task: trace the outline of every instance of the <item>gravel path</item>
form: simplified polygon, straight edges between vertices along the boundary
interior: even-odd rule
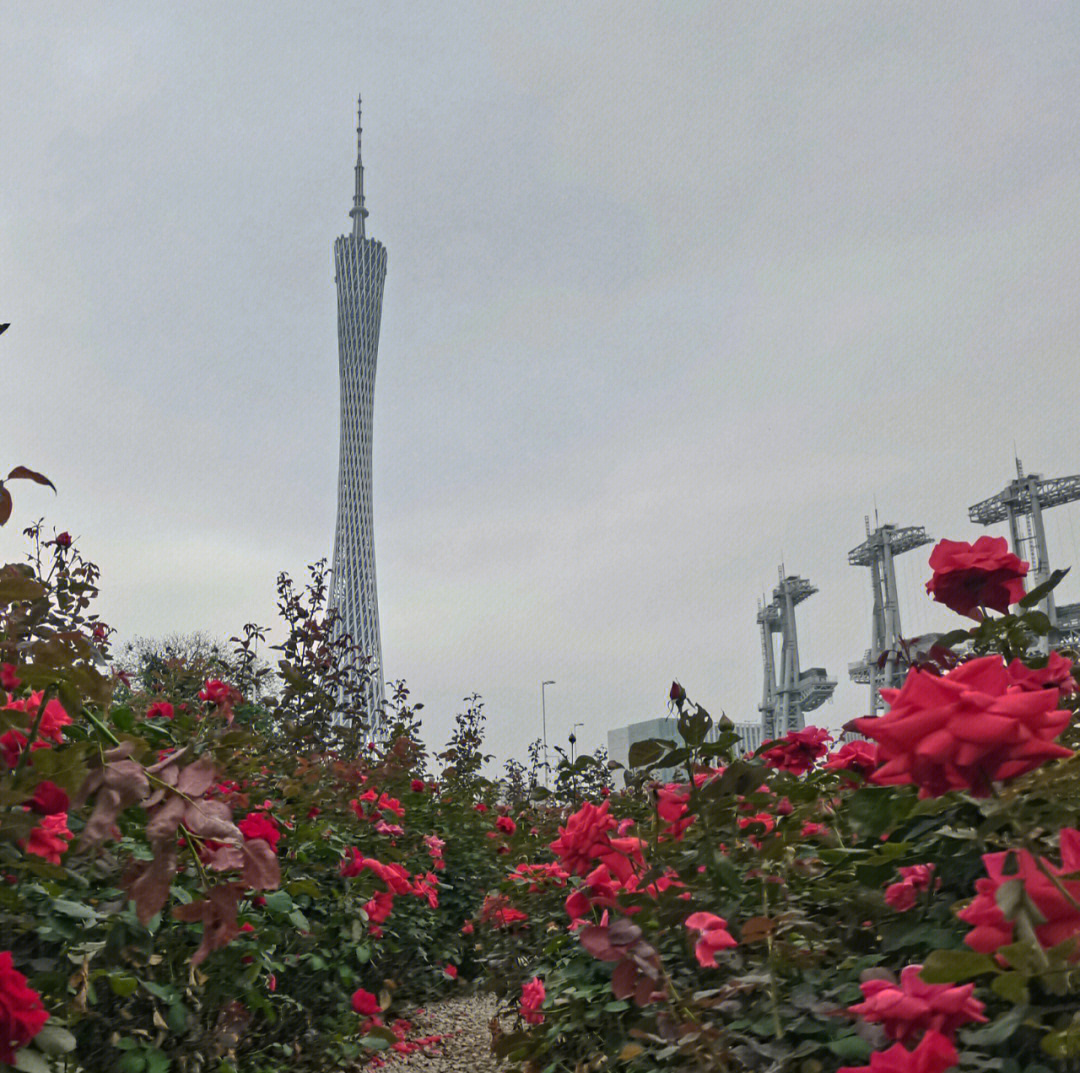
[[[388,1070],[400,1067],[427,1071],[431,1073],[496,1073],[499,1067],[491,1053],[491,1034],[488,1023],[495,1014],[497,1002],[493,994],[485,993],[448,999],[425,1008],[424,1013],[409,1017],[415,1028],[409,1036],[447,1035],[439,1053],[416,1052],[410,1055],[397,1055],[386,1065]]]

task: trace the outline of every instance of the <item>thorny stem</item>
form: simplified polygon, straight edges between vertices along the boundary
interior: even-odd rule
[[[194,861],[203,883],[206,890],[210,890],[210,883],[201,860],[193,842],[199,837],[194,835],[181,823],[177,828],[185,840],[185,843],[191,852]]]
[[[120,741],[89,709],[84,707],[83,712],[98,731],[102,734],[115,746],[121,745]]]

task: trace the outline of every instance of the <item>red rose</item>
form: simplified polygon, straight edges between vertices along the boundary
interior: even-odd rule
[[[718,967],[714,956],[718,950],[728,949],[737,945],[736,941],[727,931],[727,923],[723,918],[707,912],[696,912],[685,919],[684,926],[697,933],[698,939],[695,948],[695,956],[702,967]]]
[[[1050,651],[1045,667],[1036,669],[1028,667],[1020,659],[1014,659],[1007,667],[1010,678],[1015,686],[1026,691],[1038,691],[1044,689],[1057,688],[1063,696],[1077,692],[1077,683],[1072,673],[1072,661],[1055,651]]]
[[[919,892],[929,889],[935,867],[934,863],[900,868],[898,870],[902,878],[900,882],[889,885],[885,892],[885,900],[896,912],[906,912],[915,906]],[[937,884],[940,888],[940,879]]]
[[[253,812],[242,819],[237,825],[246,840],[255,840],[260,839],[268,843],[275,852],[281,833],[273,818],[262,812]]]
[[[352,1008],[359,1014],[367,1016],[373,1016],[381,1013],[381,1008],[377,997],[372,993],[361,988],[354,992],[352,999]]]
[[[42,857],[50,863],[60,865],[61,857],[68,847],[67,843],[72,840],[73,834],[67,827],[67,813],[55,813],[43,816],[41,823],[31,830],[29,837],[23,845],[26,852]]]
[[[232,692],[231,686],[220,680],[207,680],[198,695],[200,700],[215,704],[222,704],[228,700]]]
[[[0,666],[0,687],[10,692],[18,688],[21,684],[21,680],[17,677],[15,664],[7,663],[2,663]]]
[[[848,1008],[848,1012],[859,1015],[868,1022],[881,1023],[890,1039],[903,1043],[912,1043],[925,1032],[932,1030],[952,1039],[957,1027],[970,1022],[986,1022],[984,1004],[973,997],[974,985],[933,984],[924,982],[920,976],[922,965],[909,965],[902,970],[899,984],[880,979],[870,980],[860,985],[865,1001]]]
[[[566,827],[559,827],[559,837],[549,845],[551,850],[561,861],[565,869],[571,873],[584,876],[591,870],[594,859],[611,851],[612,845],[607,832],[616,826],[616,821],[609,813],[609,803],[606,799],[599,807],[585,801],[579,810],[568,817]]]
[[[55,784],[47,780],[38,784],[27,806],[30,810],[43,815],[49,815],[67,812],[69,805],[69,798],[67,793]]]
[[[899,1042],[884,1052],[879,1052],[871,1055],[869,1065],[860,1067],[841,1067],[836,1073],[943,1073],[957,1064],[959,1057],[955,1047],[949,1039],[934,1030],[926,1033],[914,1051],[909,1051]]]
[[[474,933],[474,926],[471,921],[466,921],[462,926],[460,930],[462,935],[470,935]]]
[[[174,709],[171,703],[164,701],[159,701],[151,704],[146,713],[146,719],[158,717],[171,720],[174,719]]]
[[[545,1016],[539,1012],[546,996],[544,984],[538,977],[534,977],[531,981],[523,983],[519,1009],[523,1020],[529,1024],[539,1024],[543,1022]]]
[[[686,697],[686,691],[677,681],[673,681],[669,693],[669,700],[678,705],[685,701]]]
[[[72,538],[68,532],[64,531],[56,536],[54,542],[56,546],[63,548],[67,548],[71,546],[72,542]]]
[[[883,785],[916,784],[922,797],[939,796],[953,789],[965,789],[980,797],[989,795],[992,781],[1011,779],[1032,770],[1051,759],[1071,756],[1073,752],[1053,742],[1069,722],[1070,712],[1058,709],[1058,692],[1052,688],[1031,692],[1016,688],[1000,657],[992,655],[965,662],[942,677],[917,668],[910,671],[901,689],[883,689],[880,693],[890,708],[884,716],[855,719],[850,725],[878,742],[878,766],[870,781]]]
[[[420,793],[424,791],[425,785],[423,781],[419,779],[413,779],[410,783],[410,790],[415,793]]]
[[[840,749],[830,756],[823,766],[825,770],[837,772],[842,771],[853,771],[865,776],[869,776],[877,766],[877,746],[872,742],[860,740],[856,740],[843,744]]]
[[[18,758],[27,745],[27,736],[18,730],[12,729],[0,735],[0,748],[3,752],[4,758],[9,767],[14,768],[18,762]],[[49,748],[48,742],[35,740],[31,747],[31,751],[42,748]]]
[[[457,967],[451,964],[447,964],[444,968],[444,972],[450,979],[456,979],[458,975],[458,971]]]
[[[501,831],[509,835],[513,835],[516,831],[517,827],[513,819],[507,816],[499,816],[496,820],[496,828]]]
[[[988,607],[1003,614],[1008,612],[1009,605],[1018,603],[1026,593],[1023,581],[1030,566],[1008,550],[1007,540],[1003,537],[982,536],[972,544],[960,541],[942,540],[934,547],[928,562],[934,573],[925,590],[936,600],[963,615],[979,620],[982,616],[981,607]]]
[[[832,741],[832,737],[825,729],[817,727],[808,727],[799,731],[790,731],[781,741],[766,743],[769,747],[764,749],[757,754],[768,766],[800,775],[812,768],[815,761],[827,753],[827,743]]]
[[[39,994],[27,986],[27,979],[13,967],[12,953],[3,950],[0,954],[0,1062],[14,1065],[16,1052],[27,1044],[41,1031],[50,1014],[44,1008]]]
[[[964,939],[968,946],[981,953],[995,953],[1001,946],[1013,943],[1014,922],[1004,915],[997,901],[997,891],[1009,881],[1019,881],[1044,920],[1034,925],[1035,934],[1042,946],[1050,948],[1080,933],[1080,912],[1075,908],[1080,899],[1080,881],[1059,879],[1065,875],[1080,872],[1080,831],[1062,828],[1060,835],[1062,867],[1058,868],[1044,859],[1042,864],[1059,882],[1065,894],[1040,869],[1032,855],[1026,850],[986,854],[982,859],[989,877],[976,880],[977,897],[956,915],[974,928]],[[1017,869],[1005,875],[1005,866],[1011,855]]]

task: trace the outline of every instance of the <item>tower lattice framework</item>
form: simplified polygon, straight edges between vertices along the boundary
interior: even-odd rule
[[[1049,579],[1051,575],[1043,515],[1046,509],[1080,499],[1080,475],[1045,480],[1036,474],[1024,474],[1021,462],[1016,458],[1017,477],[1001,493],[969,507],[969,519],[977,524],[988,525],[1003,521],[1008,522],[1013,553],[1031,564],[1030,588],[1035,588]],[[1051,624],[1051,633],[1044,641],[1044,649],[1050,644],[1080,645],[1080,604],[1057,606],[1052,591],[1040,603]]]
[[[870,714],[878,715],[884,706],[880,693],[881,688],[898,688],[902,685],[908,665],[903,651],[898,593],[894,557],[933,541],[921,525],[899,528],[891,524],[879,525],[871,532],[868,516],[866,522],[866,540],[848,553],[848,564],[870,567],[873,602],[871,644],[862,661],[849,666],[849,675],[853,682],[870,685]]]
[[[801,669],[795,617],[796,606],[819,590],[808,581],[795,575],[785,575],[781,566],[779,584],[775,587],[770,604],[759,607],[757,621],[761,629],[764,670],[763,698],[759,708],[762,714],[762,738],[766,741],[781,737],[790,731],[804,729],[805,713],[815,710],[831,696],[836,686],[835,680],[829,679],[824,668]],[[778,633],[781,639],[780,653],[777,661],[774,637]]]
[[[370,729],[377,734],[384,699],[381,640],[377,592],[372,499],[372,435],[375,379],[387,254],[380,242],[367,237],[360,144],[361,132],[358,109],[357,146],[354,205],[349,214],[353,221],[352,233],[338,238],[334,244],[335,276],[337,290],[340,391],[340,443],[337,516],[333,555],[331,600],[340,617],[340,624],[371,663],[367,716]]]

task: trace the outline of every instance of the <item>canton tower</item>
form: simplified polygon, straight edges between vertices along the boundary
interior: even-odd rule
[[[340,236],[334,243],[335,277],[337,290],[340,387],[340,445],[337,514],[333,556],[331,601],[339,613],[341,625],[364,655],[370,656],[371,682],[368,695],[368,721],[370,730],[378,731],[379,709],[384,699],[381,642],[377,597],[372,504],[372,427],[376,365],[387,255],[381,243],[365,235],[365,223],[368,213],[364,203],[360,113],[358,101],[357,154],[351,234]]]

